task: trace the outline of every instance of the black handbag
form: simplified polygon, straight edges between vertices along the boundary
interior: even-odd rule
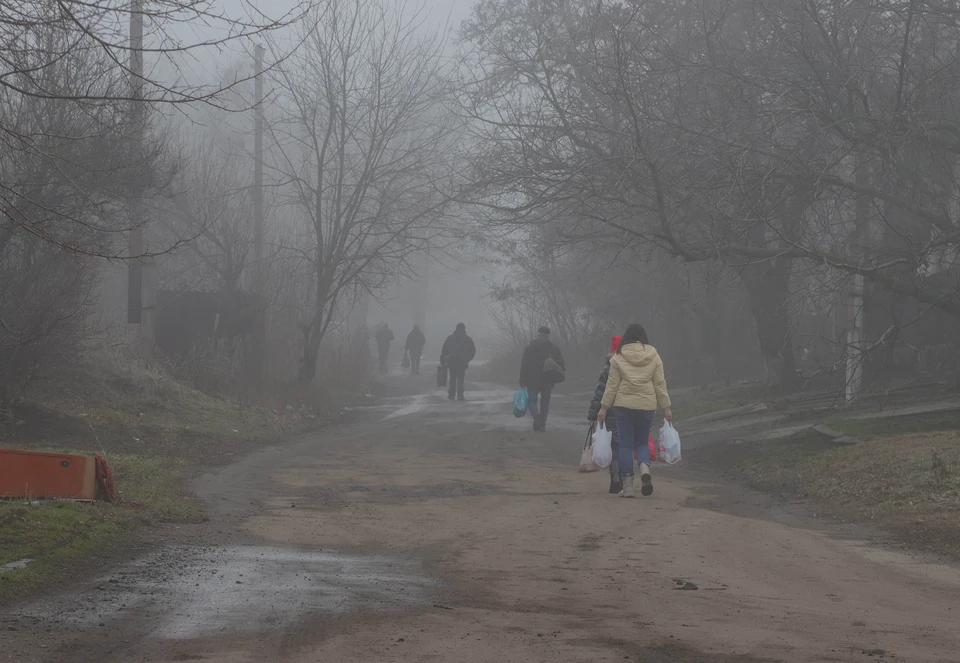
[[[437,387],[445,387],[447,384],[448,375],[448,371],[446,366],[440,365],[442,366],[438,366],[437,373]]]

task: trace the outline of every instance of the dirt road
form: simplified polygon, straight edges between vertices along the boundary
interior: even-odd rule
[[[834,534],[791,515],[765,499],[715,480],[704,481],[675,468],[656,469],[654,497],[626,501],[606,494],[605,477],[574,471],[582,436],[583,402],[558,397],[548,434],[537,435],[510,414],[507,389],[474,390],[468,403],[450,403],[424,380],[391,379],[391,397],[378,407],[356,411],[357,423],[253,455],[197,482],[197,489],[210,505],[210,521],[199,527],[170,530],[127,565],[53,596],[0,614],[0,661],[98,663],[201,661],[224,663],[343,661],[347,662],[624,661],[702,663],[769,661],[855,661],[954,662],[960,660],[960,572]]]

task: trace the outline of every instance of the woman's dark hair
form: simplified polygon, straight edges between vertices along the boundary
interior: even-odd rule
[[[624,347],[629,344],[638,342],[647,346],[649,342],[646,330],[639,324],[634,323],[629,325],[626,329],[617,348],[617,354],[621,354]]]

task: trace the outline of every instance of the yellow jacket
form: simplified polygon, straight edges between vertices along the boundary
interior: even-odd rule
[[[653,346],[640,343],[632,343],[623,347],[622,353],[614,355],[610,362],[610,369],[605,391],[601,402],[604,407],[623,407],[632,409],[653,411],[659,408],[669,408],[671,404],[664,375],[663,361]]]

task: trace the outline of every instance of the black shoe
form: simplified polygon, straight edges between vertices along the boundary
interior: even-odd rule
[[[466,400],[464,396],[462,395],[461,395],[457,397],[457,400],[462,402]]]
[[[609,488],[609,494],[618,494],[622,491],[623,487],[622,483],[618,481],[614,482],[611,482]]]
[[[541,430],[539,422],[535,419],[533,422],[533,431],[536,432],[541,432]]]
[[[448,395],[448,400],[450,401],[454,401],[455,399],[456,398],[452,395]]]

